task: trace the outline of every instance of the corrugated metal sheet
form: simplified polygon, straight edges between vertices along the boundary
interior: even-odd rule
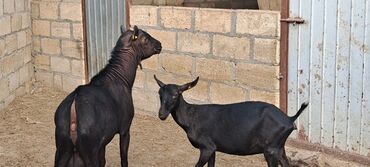
[[[301,116],[297,122],[299,130],[291,135],[292,137],[327,146],[361,154],[366,156],[370,154],[370,49],[370,0],[290,0],[290,17],[300,17],[305,20],[305,24],[299,25],[290,25],[289,31],[288,77],[288,115],[294,115],[302,103],[306,101],[310,102],[309,108]]]
[[[120,34],[120,25],[125,25],[125,0],[86,0],[85,3],[86,13],[87,45],[88,64],[89,74],[89,78],[95,75],[101,69],[104,67],[110,57],[110,53],[116,42]]]

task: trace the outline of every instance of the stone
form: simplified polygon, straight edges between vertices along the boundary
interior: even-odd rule
[[[250,40],[249,38],[241,37],[231,37],[220,35],[215,35],[213,38],[213,54],[216,56],[221,57],[225,57],[235,59],[241,59],[248,60],[250,56]]]
[[[49,21],[39,20],[33,20],[32,27],[32,28],[34,35],[50,36],[50,23]]]
[[[65,19],[73,21],[82,21],[82,9],[81,4],[80,2],[76,3],[69,3],[65,2],[60,4],[60,15],[61,19]]]
[[[71,70],[70,60],[66,59],[68,58],[60,57],[51,57],[50,60],[51,70],[56,72],[69,73]]]
[[[69,57],[80,59],[81,59],[83,51],[83,47],[81,42],[77,42],[73,41],[63,40],[62,43],[62,52],[64,56]]]
[[[11,33],[11,18],[8,16],[2,16],[4,17],[0,17],[0,26],[1,24],[0,32],[0,36],[1,36]]]
[[[196,58],[196,75],[199,75],[201,78],[219,81],[223,81],[223,82],[232,80],[233,64],[233,63],[227,61],[211,59],[200,58]]]
[[[279,44],[277,40],[275,39],[267,39],[257,38],[255,39],[254,52],[254,59],[261,62],[274,64],[278,64],[279,62],[279,51],[278,53],[279,48]]]
[[[63,75],[62,78],[62,83],[63,91],[68,92],[72,92],[75,88],[76,90],[76,87],[82,84],[83,84],[83,79],[75,77],[72,77],[67,75]]]
[[[162,62],[162,69],[163,69],[167,72],[169,72],[182,75],[191,75],[192,73],[193,57],[184,55],[170,54],[161,54]]]
[[[210,88],[210,99],[211,103],[222,104],[234,103],[241,102],[247,100],[247,95],[246,91],[242,88],[237,87],[224,84],[216,83],[211,83]]]
[[[176,50],[176,32],[166,31],[160,30],[150,29],[146,31],[153,37],[161,42],[162,46],[162,50],[168,50],[172,51]]]
[[[51,25],[51,35],[54,37],[66,38],[70,38],[71,36],[71,34],[70,23],[66,22],[52,22]]]
[[[199,9],[195,11],[195,30],[213,32],[227,33],[231,31],[231,14],[230,10],[210,9]]]
[[[135,25],[152,26],[157,26],[157,7],[153,6],[131,6],[130,11],[130,19],[131,25]]]
[[[277,77],[279,68],[278,66],[274,66],[262,64],[254,64],[242,63],[238,63],[236,66],[236,81],[238,82],[254,88],[264,89],[269,90],[278,90],[279,88],[279,81]]]
[[[43,53],[50,54],[59,54],[61,53],[60,48],[60,41],[57,39],[42,38],[41,41],[41,48]]]
[[[25,47],[27,44],[27,36],[26,31],[21,31],[17,33],[18,49],[21,48]]]
[[[40,18],[45,19],[50,19],[54,20],[58,19],[58,3],[54,2],[40,2],[39,5],[40,11],[39,9]]]
[[[168,28],[186,29],[190,29],[192,25],[192,11],[191,9],[175,7],[161,7],[160,11],[161,23],[162,26]]]
[[[245,34],[258,35],[271,36],[275,37],[280,35],[276,32],[278,32],[279,18],[279,12],[267,11],[260,11],[255,10],[251,11],[239,12],[237,13],[236,26],[236,33]]]
[[[254,90],[250,90],[250,100],[253,101],[261,101],[273,104],[279,107],[279,93],[277,92],[269,92],[260,90],[256,90],[252,89]]]
[[[194,33],[184,32],[179,32],[178,35],[178,50],[183,52],[198,53],[202,54],[206,54],[210,53],[210,45],[211,39],[209,35],[205,34]]]

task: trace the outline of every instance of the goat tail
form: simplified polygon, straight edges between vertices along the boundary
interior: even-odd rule
[[[74,150],[76,146],[77,136],[77,115],[76,110],[75,99],[74,99],[71,106],[70,113],[70,137],[74,146]]]
[[[303,103],[298,111],[294,116],[290,117],[291,122],[294,122],[300,115],[305,109],[308,105],[310,103],[306,102],[304,103]]]

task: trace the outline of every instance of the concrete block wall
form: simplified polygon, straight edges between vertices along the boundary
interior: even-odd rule
[[[184,0],[183,6],[190,7],[196,7],[211,8],[215,8],[234,9],[259,9],[258,6],[257,0]]]
[[[82,11],[81,0],[32,0],[31,6],[32,10],[32,32],[33,30],[32,42],[33,46],[32,51],[32,55],[34,59],[36,80],[44,83],[49,86],[61,89],[65,91],[69,92],[85,82],[85,72],[83,36]]]
[[[29,91],[32,78],[33,78],[33,67],[31,59],[31,43],[30,14],[30,0],[0,0],[0,110],[6,107],[9,103],[13,101],[16,96],[22,95]]]
[[[158,87],[153,78],[154,73],[166,83],[183,84],[201,76],[197,86],[183,94],[189,102],[202,103],[231,103],[249,100],[263,100],[278,105],[279,101],[279,45],[280,33],[279,20],[280,16],[278,12],[268,11],[242,10],[232,10],[201,8],[142,6],[132,6],[130,10],[130,19],[131,25],[137,25],[162,42],[163,49],[162,53],[142,62],[143,70],[138,70],[133,92],[135,107],[153,113],[158,111],[159,106]]]

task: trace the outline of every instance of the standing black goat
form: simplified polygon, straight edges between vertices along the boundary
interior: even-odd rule
[[[146,32],[139,29],[135,26],[133,31],[131,30],[124,31],[121,26],[121,34],[113,50],[108,64],[96,75],[91,80],[89,84],[78,87],[62,101],[55,113],[55,123],[56,127],[55,132],[56,146],[55,165],[60,167],[71,166],[101,167],[105,165],[105,147],[113,138],[115,134],[119,133],[120,137],[120,146],[121,166],[128,167],[127,157],[130,138],[130,133],[129,131],[134,114],[134,110],[132,98],[132,88],[135,78],[137,68],[141,61],[161,52],[161,43],[152,37]]]
[[[213,167],[215,163],[215,152],[218,151],[229,154],[240,155],[249,155],[263,153],[269,167],[277,167],[279,162],[284,167],[290,166],[284,148],[286,140],[294,129],[294,122],[302,112],[308,105],[308,103],[303,104],[295,116],[291,117],[286,116],[283,112],[274,105],[263,102],[245,102],[223,105],[214,104],[204,105],[200,105],[188,104],[183,98],[182,93],[196,85],[199,77],[194,81],[180,86],[173,84],[166,85],[154,76],[155,79],[160,87],[159,92],[161,104],[159,111],[159,118],[164,121],[168,116],[171,113],[176,123],[184,129],[191,144],[200,150],[200,157],[195,167],[203,167],[208,161],[208,167]]]

